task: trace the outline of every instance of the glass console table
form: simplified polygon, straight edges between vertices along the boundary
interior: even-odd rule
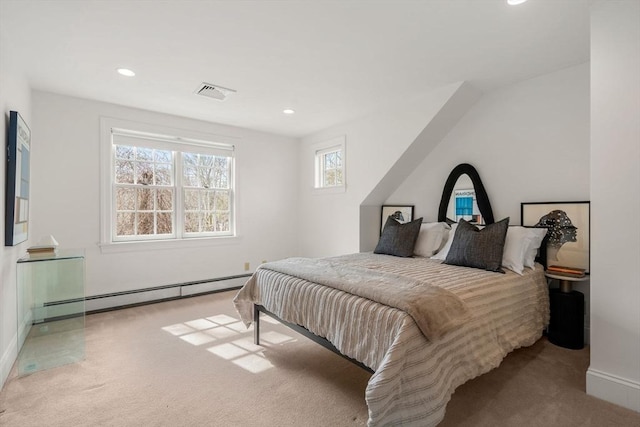
[[[79,361],[85,358],[84,324],[85,320],[84,293],[85,269],[83,252],[59,251],[54,254],[38,255],[27,255],[17,261],[18,343],[19,354],[17,367],[19,376],[54,367]]]

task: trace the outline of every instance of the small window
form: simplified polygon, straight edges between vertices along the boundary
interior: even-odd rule
[[[321,144],[321,148],[318,148],[315,152],[315,188],[336,188],[345,187],[345,142],[344,137],[339,137]]]

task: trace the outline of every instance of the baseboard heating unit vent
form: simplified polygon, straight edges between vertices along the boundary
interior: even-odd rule
[[[54,306],[67,307],[74,303],[76,308],[78,302],[84,301],[84,313],[89,314],[103,312],[153,303],[185,298],[214,293],[240,289],[251,275],[251,273],[222,277],[189,282],[179,283],[112,293],[89,296],[83,298],[54,301],[44,303],[45,308]],[[44,321],[61,320],[61,318],[48,318]],[[69,317],[75,317],[83,313],[72,313]]]

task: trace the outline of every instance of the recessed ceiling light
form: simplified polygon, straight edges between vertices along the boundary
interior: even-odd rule
[[[124,76],[131,77],[135,76],[135,72],[129,69],[123,68],[118,68],[117,71],[120,74]]]
[[[292,109],[285,109],[284,108],[283,113],[286,114],[290,115],[295,113],[296,112]]]
[[[513,6],[521,4],[527,1],[528,0],[507,0],[507,4]]]

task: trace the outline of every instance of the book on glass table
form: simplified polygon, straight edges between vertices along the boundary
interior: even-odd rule
[[[57,252],[58,242],[52,235],[41,238],[38,244],[27,248],[27,253],[30,255],[38,255],[42,256],[53,255]]]
[[[27,253],[31,255],[52,255],[56,253],[57,251],[57,247],[55,246],[32,246],[27,249]]]

